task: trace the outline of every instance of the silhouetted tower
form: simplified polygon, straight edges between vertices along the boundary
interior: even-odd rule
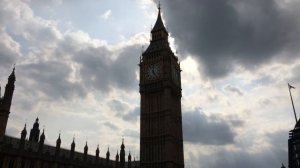
[[[8,83],[6,84],[4,96],[2,98],[1,91],[1,86],[0,89],[0,137],[5,135],[5,132],[10,111],[12,100],[14,89],[15,88],[14,84],[16,80],[15,73],[15,67],[14,67],[12,72],[8,78]]]
[[[109,147],[106,154],[106,166],[109,167],[109,163],[110,159],[109,161],[110,157]]]
[[[131,155],[129,150],[128,160],[128,164],[127,168],[131,168]]]
[[[70,158],[73,160],[75,151],[75,143],[74,139],[76,138],[73,138],[73,140],[71,144]]]
[[[60,151],[61,141],[60,134],[59,132],[59,136],[56,142],[55,156],[55,157],[59,157]]]
[[[125,168],[125,150],[124,139],[122,139],[122,141],[120,153],[120,168]]]
[[[43,153],[44,141],[45,141],[44,128],[43,131],[40,137],[38,151],[39,154]]]
[[[26,129],[26,123],[21,133],[21,137],[19,147],[19,149],[23,150],[24,149],[27,132]]]
[[[30,132],[29,141],[34,142],[38,142],[39,140],[40,133],[39,124],[39,120],[37,117],[36,120],[34,124],[33,123],[33,127]]]
[[[118,168],[119,168],[119,157],[118,150],[115,158],[115,165],[116,163],[115,167]]]
[[[86,140],[86,144],[84,148],[84,156],[83,160],[86,161],[87,161],[87,157],[88,149],[87,142]]]
[[[99,160],[99,156],[100,150],[99,149],[99,145],[97,145],[96,154],[95,163],[98,164]]]
[[[140,85],[141,104],[140,141],[140,167],[145,168],[155,167],[164,168],[183,168],[184,166],[183,144],[182,127],[181,100],[181,79],[180,74],[181,70],[177,55],[176,57],[169,46],[168,37],[168,33],[163,23],[161,16],[161,11],[159,7],[157,20],[151,32],[152,37],[149,46],[143,53],[140,62]]]

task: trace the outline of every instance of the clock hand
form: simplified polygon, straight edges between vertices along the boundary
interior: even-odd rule
[[[155,77],[157,76],[153,68],[152,71],[152,72]]]

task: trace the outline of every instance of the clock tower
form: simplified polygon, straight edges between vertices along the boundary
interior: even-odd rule
[[[140,168],[184,168],[183,142],[182,129],[181,98],[181,88],[180,65],[177,58],[172,51],[169,45],[168,38],[168,33],[162,21],[160,7],[159,7],[158,16],[155,24],[151,32],[151,39],[150,44],[147,49],[143,52],[140,62],[140,84],[141,106],[140,139]]]

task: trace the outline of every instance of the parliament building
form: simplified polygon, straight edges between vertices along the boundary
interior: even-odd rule
[[[132,160],[130,153],[125,157],[125,147],[123,139],[120,148],[120,152],[114,157],[110,157],[109,149],[107,150],[105,159],[98,156],[100,152],[99,147],[95,150],[95,155],[88,155],[88,144],[86,143],[82,153],[75,150],[75,139],[70,144],[70,149],[65,149],[61,148],[61,140],[59,134],[55,146],[45,145],[45,131],[40,131],[39,124],[39,119],[37,118],[29,132],[25,124],[20,137],[11,137],[5,134],[7,123],[9,116],[12,102],[16,78],[14,68],[8,79],[3,97],[0,96],[0,168],[184,168],[184,161],[182,125],[181,99],[182,95],[180,70],[180,65],[177,57],[172,51],[169,45],[168,38],[168,32],[163,23],[161,16],[161,11],[159,6],[157,20],[151,32],[151,37],[150,44],[141,56],[139,65],[140,69],[140,76],[139,91],[141,96],[140,103],[140,161]]]

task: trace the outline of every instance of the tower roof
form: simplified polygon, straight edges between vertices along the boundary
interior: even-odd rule
[[[167,31],[163,23],[161,15],[161,8],[159,3],[158,11],[159,9],[158,14],[158,16],[155,24],[152,30],[151,29],[151,33],[154,32],[162,30],[166,32],[167,34]]]
[[[10,82],[15,82],[16,79],[15,74],[15,64],[13,70],[11,73],[8,79]]]

